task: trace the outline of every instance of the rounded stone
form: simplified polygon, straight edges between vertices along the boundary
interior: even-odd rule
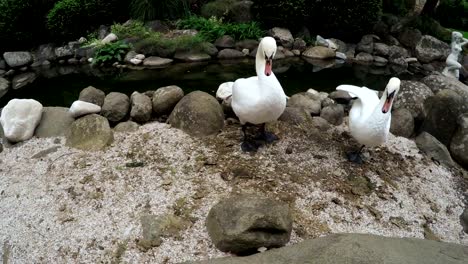
[[[101,111],[102,116],[106,117],[109,121],[114,123],[118,122],[122,120],[126,117],[129,112],[130,106],[130,100],[128,96],[122,93],[114,92],[110,92],[105,98]]]
[[[81,91],[79,95],[79,100],[97,105],[101,107],[103,106],[105,97],[105,93],[101,90],[91,86],[89,86]]]
[[[172,86],[162,87],[158,89],[153,93],[152,100],[153,111],[156,115],[160,115],[169,114],[173,110],[176,105],[184,96],[183,90],[179,86]]]
[[[91,114],[76,120],[72,124],[69,131],[66,135],[66,145],[75,148],[88,151],[97,151],[103,149],[112,143],[113,139],[113,133],[110,127],[109,123],[107,119],[99,115],[95,114]]]

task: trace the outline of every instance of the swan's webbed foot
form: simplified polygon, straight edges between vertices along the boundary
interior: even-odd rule
[[[259,140],[266,142],[268,144],[272,143],[275,141],[279,140],[279,137],[274,134],[270,132],[267,132],[265,128],[265,124],[262,124],[260,129],[260,133],[261,134],[257,135],[256,139]]]
[[[241,145],[241,148],[243,152],[255,152],[257,151],[259,146],[253,141],[249,140],[244,140]]]
[[[347,153],[347,155],[348,161],[353,162],[353,163],[361,165],[363,162],[362,158],[361,157],[360,152],[353,151],[355,152],[351,152]]]

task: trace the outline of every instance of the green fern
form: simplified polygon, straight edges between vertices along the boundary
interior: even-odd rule
[[[126,53],[130,50],[130,46],[124,43],[120,42],[114,42],[116,43],[111,43],[100,46],[96,51],[94,61],[93,59],[93,64],[101,65],[102,64],[106,65],[122,61]]]

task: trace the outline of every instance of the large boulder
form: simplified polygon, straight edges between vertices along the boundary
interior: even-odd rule
[[[453,78],[437,74],[438,75],[434,74],[435,75],[430,75],[425,77],[420,81],[425,84],[432,90],[434,94],[438,93],[440,90],[449,89],[454,91],[462,97],[463,97],[466,102],[466,106],[468,107],[468,86]]]
[[[315,47],[310,47],[305,50],[302,54],[303,57],[314,59],[330,59],[335,58],[336,54],[335,51],[329,48],[321,46],[313,46]]]
[[[357,44],[356,48],[356,52],[364,52],[370,54],[372,54],[374,49],[374,36],[372,35],[366,35],[362,37],[361,41]]]
[[[226,35],[224,35],[216,40],[214,44],[217,48],[222,49],[227,49],[227,48],[231,49],[235,47],[235,40],[233,37]]]
[[[294,39],[292,33],[287,29],[285,28],[275,27],[271,29],[270,29],[268,33],[271,37],[275,38],[276,41],[282,46],[286,48],[292,48],[294,41]]]
[[[298,107],[286,107],[285,111],[283,113],[280,117],[279,120],[288,124],[293,125],[303,125],[312,122],[312,118],[310,114],[305,109]]]
[[[245,54],[240,51],[233,49],[224,49],[220,51],[217,56],[218,59],[228,59],[226,60],[233,59],[237,59],[245,57]]]
[[[53,44],[44,44],[39,46],[36,52],[36,60],[42,62],[47,60],[48,61],[54,61],[56,58],[55,51],[54,53],[55,45]]]
[[[89,86],[81,91],[79,95],[79,101],[82,101],[91,103],[97,105],[101,107],[103,106],[105,97],[105,93],[101,90],[91,86]]]
[[[400,263],[409,264],[464,264],[468,258],[468,251],[465,245],[412,238],[394,238],[364,234],[333,234],[328,236],[304,241],[289,247],[273,250],[247,257],[239,257],[235,258],[231,257],[195,262],[188,262],[184,264],[300,264],[343,264],[347,263],[366,264]]]
[[[288,100],[287,105],[289,107],[303,108],[309,115],[316,116],[320,115],[321,109],[321,100],[320,100],[313,95],[309,93],[299,93],[294,95]]]
[[[153,112],[158,116],[166,114],[170,114],[176,105],[184,96],[183,90],[180,87],[172,85],[174,86],[161,87],[155,91],[152,97],[152,102]]]
[[[31,53],[29,52],[21,51],[17,51],[19,52],[4,52],[3,56],[7,64],[11,67],[20,67],[29,65],[33,61],[33,57]]]
[[[417,29],[409,27],[407,27],[401,31],[397,39],[401,42],[400,43],[409,48],[413,50],[420,41],[422,37],[422,33]]]
[[[137,122],[142,123],[148,122],[150,120],[152,112],[152,102],[150,98],[146,95],[141,93],[135,92],[131,95],[131,110],[130,115],[131,119]]]
[[[14,76],[12,82],[12,88],[15,89],[19,89],[35,81],[37,77],[36,73],[32,72],[26,72]]]
[[[457,127],[457,118],[463,113],[462,110],[466,108],[466,103],[460,95],[451,90],[446,89],[439,92],[434,96],[426,99],[425,107],[427,115],[422,126],[422,131],[426,131],[435,137],[446,146],[450,146],[449,145]]]
[[[110,127],[109,122],[106,118],[96,114],[91,114],[78,119],[72,123],[72,124],[66,135],[66,145],[75,148],[88,151],[97,151],[103,149],[112,143],[113,139],[113,133]]]
[[[114,92],[110,92],[105,98],[104,103],[101,110],[101,115],[107,118],[110,122],[115,123],[120,121],[124,119],[128,115],[130,107],[130,100],[128,96],[122,93]]]
[[[168,121],[173,127],[178,128],[193,136],[200,137],[206,136],[218,133],[224,127],[224,114],[221,106],[214,97],[204,92],[198,91],[194,91],[184,97],[177,104],[169,117]]]
[[[418,59],[419,60],[424,63],[429,63],[436,60],[445,60],[450,53],[450,46],[446,43],[428,35],[424,35],[420,40],[415,47],[415,54]]]
[[[69,111],[69,109],[64,107],[44,107],[42,113],[42,117],[38,126],[35,131],[35,136],[40,138],[64,136],[68,130],[75,119],[74,118]]]
[[[433,96],[431,89],[424,84],[420,82],[414,81],[407,81],[403,80],[401,83],[400,89],[394,103],[394,108],[395,110],[403,108],[410,110],[414,118],[418,120],[423,120],[426,115],[425,111],[424,104],[427,98]]]
[[[289,241],[292,229],[292,219],[290,209],[287,204],[275,200],[254,195],[236,195],[222,200],[211,209],[207,217],[206,224],[209,235],[216,247],[222,251],[226,252],[230,252],[238,254],[256,250],[261,247],[271,248],[284,246]]]
[[[458,127],[452,139],[450,146],[450,151],[455,160],[467,169],[468,169],[468,114],[465,114],[458,117]]]
[[[339,125],[343,123],[344,113],[344,108],[342,105],[338,104],[333,104],[323,108],[321,111],[320,116],[326,120],[331,124],[335,125]]]
[[[411,137],[411,136],[414,132],[415,125],[414,123],[414,119],[413,115],[411,111],[405,108],[399,108],[401,109],[394,110],[392,113],[390,132],[395,135],[407,138]]]
[[[4,135],[9,142],[21,142],[30,139],[33,135],[35,130],[41,119],[43,106],[38,101],[31,99],[11,99],[2,110],[0,118],[0,123],[3,129]]]
[[[96,114],[101,112],[101,107],[97,105],[91,103],[78,100],[74,102],[73,102],[69,110],[70,114],[75,118],[85,115],[92,114]]]
[[[430,158],[439,162],[449,167],[453,166],[454,164],[448,149],[447,147],[430,134],[426,132],[422,132],[421,134],[416,137],[416,143],[419,149],[423,152]]]

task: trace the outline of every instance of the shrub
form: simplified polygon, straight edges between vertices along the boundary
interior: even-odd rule
[[[111,30],[113,33],[117,35],[119,39],[123,39],[133,37],[141,38],[148,37],[152,32],[145,26],[143,22],[139,21],[133,21],[132,23],[126,24],[116,24],[112,25]]]
[[[243,23],[225,23],[220,19],[213,17],[209,19],[204,18],[195,16],[192,16],[182,20],[178,23],[179,28],[186,29],[194,29],[198,30],[200,35],[207,41],[213,42],[220,37],[224,35],[229,35],[234,38],[238,40],[249,39],[257,39],[264,36],[264,32],[257,22]]]
[[[208,18],[214,16],[218,18],[226,18],[229,12],[229,8],[231,7],[233,3],[237,2],[239,0],[217,0],[208,3],[202,6],[201,11],[201,15],[206,18]]]
[[[167,38],[163,36],[159,33],[152,33],[148,38],[143,39],[135,44],[135,51],[149,55],[154,55],[164,57],[168,57],[175,53],[178,50],[196,50],[202,48],[202,43],[206,41],[200,36],[181,36],[174,38]]]
[[[439,39],[448,43],[452,42],[451,41],[451,31],[445,28],[439,24],[439,22],[432,18],[428,16],[417,16],[412,19],[412,21],[410,21],[409,26],[411,26],[418,29],[424,34],[431,35]]]
[[[126,18],[126,7],[129,3],[125,0],[121,1],[117,0],[109,0],[105,1],[97,0],[60,0],[47,15],[47,26],[52,35],[60,39],[76,38],[84,35],[88,32],[94,29],[100,25],[115,21],[118,21]]]
[[[325,36],[332,36],[346,40],[351,40],[355,41],[361,38],[362,35],[371,32],[373,26],[381,17],[382,0],[337,0],[331,1],[309,0],[308,8],[310,8],[311,21],[309,24],[309,31],[322,34]]]
[[[255,0],[252,9],[253,16],[265,26],[270,28],[278,26],[282,27],[286,27],[293,30],[298,29],[306,23],[309,19],[308,3],[312,0]],[[325,1],[328,2],[335,2],[333,1]]]
[[[461,0],[442,0],[437,8],[435,13],[435,17],[440,23],[446,27],[456,28],[464,30],[468,30],[468,2]]]
[[[189,14],[189,0],[132,0],[130,6],[131,14],[132,18],[139,19],[145,21],[160,19],[175,19],[183,17]]]
[[[94,56],[93,63],[94,64],[111,64],[115,62],[119,62],[123,60],[125,55],[129,50],[130,46],[121,42],[115,42],[113,43],[109,43],[98,47]]]
[[[45,15],[57,0],[0,0],[0,50],[29,48],[34,45],[41,44],[49,39],[45,25]]]

